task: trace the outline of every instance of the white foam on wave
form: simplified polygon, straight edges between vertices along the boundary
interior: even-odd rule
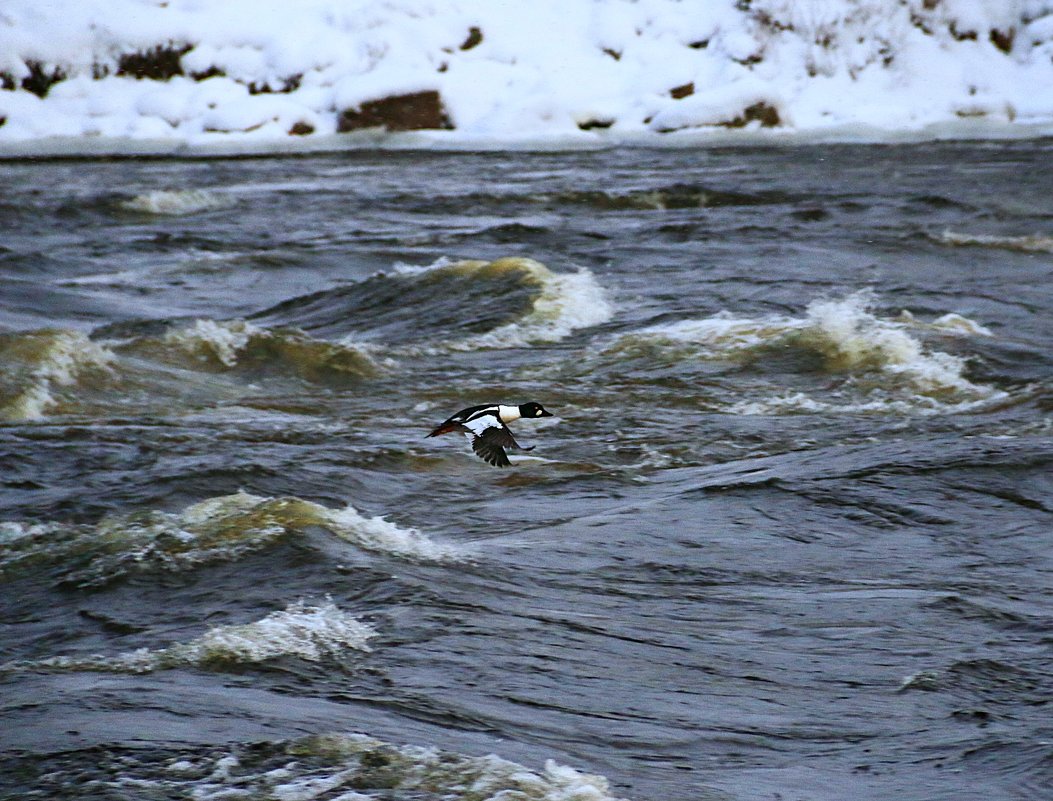
[[[403,528],[380,517],[365,517],[351,506],[336,510],[294,497],[270,498],[240,492],[204,500],[176,513],[146,511],[108,517],[91,526],[57,523],[25,523],[13,521],[0,525],[0,574],[13,572],[29,564],[58,561],[71,565],[65,579],[86,587],[103,584],[132,572],[147,570],[184,571],[215,562],[236,560],[243,555],[261,550],[285,536],[294,535],[310,527],[321,527],[342,541],[369,551],[409,559],[429,561],[455,561],[464,557],[467,551],[455,545],[437,542],[415,528]]]
[[[157,190],[144,193],[119,203],[120,207],[125,210],[139,213],[170,216],[182,216],[231,207],[233,203],[231,198],[211,191],[196,189],[186,190]]]
[[[57,670],[94,670],[141,673],[187,666],[206,666],[227,663],[251,664],[286,656],[315,661],[338,654],[345,649],[369,651],[368,640],[376,634],[376,630],[329,602],[316,607],[297,602],[280,611],[272,612],[256,622],[239,625],[216,626],[191,641],[157,649],[144,648],[112,656],[58,657],[4,666],[5,671],[30,667]]]
[[[951,333],[975,336],[994,336],[991,330],[975,321],[956,313],[947,313],[935,319],[928,324],[931,328]]]
[[[168,331],[163,339],[167,344],[176,345],[193,354],[206,353],[228,367],[236,366],[239,354],[249,343],[252,337],[267,334],[264,329],[242,320],[218,321],[207,319],[198,319],[189,327]]]
[[[164,345],[171,346],[204,363],[214,362],[217,367],[234,368],[247,357],[253,356],[270,364],[278,364],[310,380],[319,375],[334,374],[363,377],[375,374],[385,362],[371,355],[368,348],[349,340],[339,343],[316,339],[295,328],[267,329],[241,319],[223,320],[199,319],[185,327],[169,330],[161,340]]]
[[[606,777],[584,773],[547,759],[542,770],[534,770],[492,754],[476,758],[436,748],[390,744],[363,734],[323,734],[285,743],[284,753],[266,762],[251,752],[211,754],[201,759],[182,759],[170,765],[164,775],[148,779],[134,778],[135,787],[162,795],[185,796],[204,801],[235,798],[267,798],[282,801],[355,801],[388,796],[457,799],[477,801],[616,801]]]
[[[16,335],[19,341],[13,346],[15,358],[23,357],[31,366],[23,382],[25,386],[0,408],[0,418],[15,421],[41,420],[48,409],[57,403],[53,389],[75,385],[80,375],[87,371],[108,369],[115,356],[113,352],[90,339],[82,332],[62,330],[48,330]]]
[[[738,401],[729,408],[730,413],[746,415],[811,414],[834,413],[859,414],[942,414],[970,412],[987,407],[992,401],[986,398],[956,403],[949,403],[919,395],[906,399],[881,397],[859,402],[840,402],[834,403],[817,400],[804,393],[796,392],[755,400]],[[999,394],[1000,399],[1005,394]]]
[[[1030,235],[998,235],[976,234],[946,230],[936,237],[937,242],[955,246],[972,246],[998,248],[1026,252],[1036,252],[1053,253],[1053,236],[1036,234]]]
[[[741,317],[725,312],[700,320],[688,320],[654,326],[622,337],[614,345],[613,350],[642,345],[687,350],[707,358],[734,358],[772,347],[793,347],[817,352],[828,371],[858,377],[881,374],[910,389],[908,397],[888,397],[878,388],[877,396],[857,401],[832,403],[814,399],[803,393],[789,393],[763,400],[744,400],[733,405],[731,411],[744,414],[765,414],[792,411],[928,411],[937,412],[962,411],[1005,398],[1004,392],[971,381],[965,377],[966,361],[960,357],[926,348],[915,333],[925,329],[963,336],[991,336],[989,329],[959,314],[946,314],[929,323],[918,322],[908,311],[895,320],[879,318],[869,311],[875,300],[870,291],[861,291],[840,299],[823,299],[810,302],[803,317],[773,316],[757,318]]]
[[[963,376],[965,362],[961,358],[941,352],[927,352],[920,341],[913,336],[904,324],[880,319],[869,313],[868,308],[874,300],[870,292],[860,292],[841,300],[813,301],[807,308],[807,325],[801,330],[815,335],[820,350],[835,369],[876,369],[908,378],[917,389],[926,393],[950,390],[973,395],[989,395],[993,390],[972,383]]]
[[[448,543],[438,543],[415,528],[401,528],[380,516],[366,517],[349,505],[341,510],[331,510],[311,503],[324,522],[332,531],[343,539],[367,549],[409,558],[433,561],[457,560],[464,555],[464,550]]]
[[[614,308],[605,291],[590,271],[584,268],[568,273],[556,273],[540,262],[529,258],[508,257],[489,262],[475,260],[461,261],[440,260],[426,267],[399,265],[395,273],[410,276],[447,272],[453,275],[493,275],[509,272],[522,273],[524,282],[534,286],[539,290],[528,312],[518,320],[477,335],[445,342],[438,349],[429,346],[428,350],[451,350],[462,351],[515,348],[560,341],[577,330],[602,324],[612,319]]]
[[[501,326],[491,331],[453,343],[452,348],[459,350],[523,347],[536,344],[558,342],[576,330],[602,324],[610,320],[613,314],[613,308],[607,299],[606,294],[591,272],[583,268],[573,273],[553,273],[538,262],[522,260],[530,264],[530,271],[537,278],[541,292],[533,302],[531,311],[521,320]]]
[[[179,515],[161,515],[164,521],[184,536],[196,532],[207,535],[208,540],[200,543],[205,547],[216,546],[222,550],[248,545],[254,550],[291,530],[299,530],[309,526],[321,526],[345,541],[368,550],[409,558],[440,561],[459,557],[461,550],[452,545],[435,542],[416,528],[401,528],[379,516],[365,517],[350,505],[340,509],[333,509],[294,497],[276,498],[257,496],[242,491],[232,495],[216,497],[190,506]],[[207,551],[198,551],[194,558],[206,555]]]
[[[737,317],[726,310],[708,318],[683,320],[645,328],[621,338],[617,344],[621,346],[630,343],[685,345],[700,346],[715,356],[731,355],[739,351],[752,350],[788,333],[799,330],[807,324],[805,320],[798,320],[786,317],[774,317],[759,319]]]

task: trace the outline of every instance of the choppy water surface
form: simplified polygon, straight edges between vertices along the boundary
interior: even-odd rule
[[[0,165],[0,369],[1,794],[9,798],[382,799],[973,799],[1050,797],[1053,784],[1053,559],[1050,554],[1053,444],[1053,144],[1037,143],[529,155],[380,154],[270,160],[23,163]],[[423,439],[430,427],[467,404],[540,400],[558,417],[515,426],[521,442],[538,446],[505,471],[488,467],[458,438]]]

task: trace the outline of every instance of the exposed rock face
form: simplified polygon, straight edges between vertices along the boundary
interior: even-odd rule
[[[266,94],[287,94],[295,91],[300,87],[303,77],[302,73],[292,75],[288,76],[283,79],[279,88],[274,88],[267,82],[259,83],[251,81],[248,85],[249,95]]]
[[[998,49],[1007,54],[1011,52],[1015,36],[1015,29],[1011,28],[1005,31],[996,29],[991,30],[989,36],[990,40]]]
[[[185,75],[180,58],[193,48],[188,44],[178,45],[170,43],[165,45],[158,45],[149,50],[124,54],[119,57],[116,75],[121,76],[131,76],[137,79],[145,79],[166,81],[175,76]]]
[[[60,66],[55,66],[49,70],[45,65],[37,61],[30,60],[25,62],[30,74],[22,79],[20,84],[21,88],[34,94],[41,98],[45,98],[52,85],[66,79],[67,75]],[[6,73],[3,77],[3,89],[14,89],[16,85],[15,80]]]
[[[295,135],[300,136],[312,134],[315,130],[314,126],[309,123],[302,121],[298,121],[292,125],[288,132],[291,135]]]
[[[776,108],[762,101],[745,108],[740,116],[719,124],[729,128],[737,128],[742,127],[755,120],[759,121],[762,127],[774,127],[780,124],[780,117]]]
[[[346,109],[339,114],[337,132],[343,133],[366,128],[382,127],[389,131],[406,131],[434,129],[451,131],[454,127],[446,112],[439,93],[433,89],[421,92],[392,96],[362,103],[358,109]]]
[[[470,50],[478,45],[483,41],[483,37],[481,29],[475,26],[469,28],[469,33],[465,41],[461,44],[460,49],[464,51]]]
[[[693,82],[689,82],[689,83],[675,87],[670,90],[670,96],[674,99],[681,99],[694,94],[695,88]]]

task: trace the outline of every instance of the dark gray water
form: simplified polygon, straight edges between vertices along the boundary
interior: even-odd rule
[[[1053,146],[1051,142],[568,154],[379,154],[268,160],[6,163],[0,169],[0,631],[0,797],[57,799],[603,799],[1053,799],[1053,476]],[[558,417],[513,425],[520,441],[537,447],[500,471],[475,458],[463,439],[423,439],[429,428],[465,405],[540,400]]]

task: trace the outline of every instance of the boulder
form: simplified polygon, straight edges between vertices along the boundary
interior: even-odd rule
[[[185,75],[180,58],[192,49],[192,45],[168,43],[156,46],[148,50],[122,54],[118,59],[117,76],[131,76],[137,79],[144,79],[166,81],[175,76]]]
[[[695,89],[693,81],[688,83],[675,87],[670,90],[670,96],[674,99],[681,99],[694,94]]]
[[[483,37],[481,29],[475,26],[472,26],[465,41],[461,44],[460,48],[463,52],[469,50],[477,46],[483,41]]]
[[[337,132],[344,133],[362,129],[382,127],[391,132],[434,129],[439,130],[452,130],[454,126],[448,116],[438,92],[433,89],[404,95],[395,95],[362,103],[357,109],[345,109],[338,115]]]
[[[729,128],[736,128],[743,127],[754,120],[759,121],[762,127],[774,127],[779,125],[781,121],[779,113],[775,107],[761,101],[747,107],[738,117],[719,124]]]
[[[30,74],[21,80],[21,88],[34,94],[41,98],[45,98],[51,87],[55,84],[66,79],[67,75],[60,66],[54,66],[49,70],[43,63],[29,59],[26,64]],[[7,80],[3,83],[7,89]]]

